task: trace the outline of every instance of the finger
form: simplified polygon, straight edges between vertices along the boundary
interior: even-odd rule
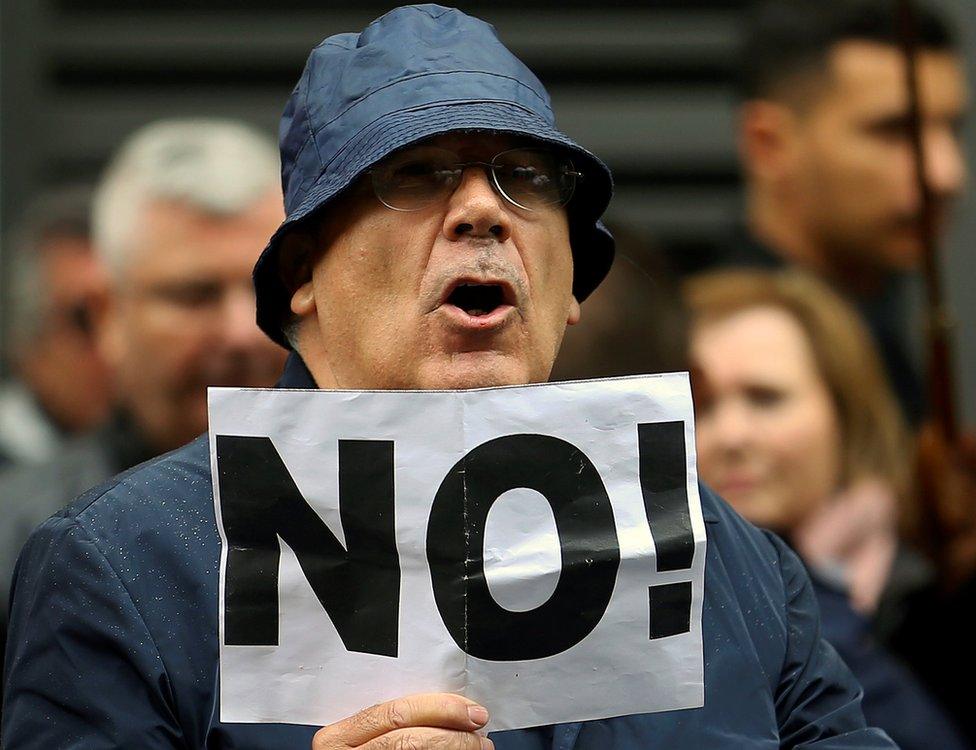
[[[414,727],[442,728],[466,732],[481,728],[488,722],[488,712],[475,702],[462,696],[446,693],[414,695],[381,703],[365,709],[352,716],[322,728],[315,736],[314,750],[342,750],[356,747],[389,732]]]
[[[494,746],[491,740],[473,733],[423,727],[414,727],[390,732],[372,740],[356,750],[493,750]]]

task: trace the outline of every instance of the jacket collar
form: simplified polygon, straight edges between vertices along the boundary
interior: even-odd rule
[[[283,389],[298,389],[302,390],[317,389],[318,387],[314,379],[303,360],[297,352],[293,351],[288,355],[283,372],[274,388]]]

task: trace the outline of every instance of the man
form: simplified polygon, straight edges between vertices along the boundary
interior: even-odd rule
[[[254,298],[249,272],[267,238],[282,218],[276,149],[265,137],[236,122],[189,120],[160,122],[142,129],[123,145],[98,186],[94,199],[94,243],[109,282],[91,302],[95,310],[89,335],[97,337],[100,351],[112,372],[115,386],[113,415],[106,426],[61,446],[54,457],[34,465],[17,467],[0,474],[5,519],[0,531],[0,592],[6,613],[6,593],[16,556],[31,529],[86,488],[151,457],[175,448],[207,428],[206,389],[208,385],[268,386],[274,382],[284,357],[253,323]],[[85,361],[63,361],[45,363],[86,386],[88,377]],[[101,393],[96,387],[89,398],[97,404]],[[46,353],[42,338],[38,356]]]
[[[547,94],[538,79],[501,45],[488,25],[450,9],[429,5],[395,9],[359,34],[338,34],[315,48],[284,115],[281,138],[287,217],[255,268],[259,323],[274,340],[295,347],[279,385],[286,388],[458,388],[543,381],[549,374],[565,326],[580,319],[580,304],[605,276],[613,256],[613,241],[598,221],[611,195],[610,176],[604,164],[556,130]],[[300,726],[224,724],[218,720],[217,593],[220,548],[214,514],[206,436],[92,491],[38,529],[21,556],[15,587],[2,740],[6,749],[56,746],[170,748],[174,747],[453,748],[491,748],[492,743],[476,733],[489,718],[485,708],[453,695],[421,695],[382,704],[320,730]],[[892,747],[882,732],[863,727],[857,688],[833,651],[820,640],[808,579],[783,545],[746,524],[704,490],[709,540],[704,609],[706,706],[698,709],[499,733],[493,739],[498,749],[704,747],[726,743],[754,747]]]
[[[97,348],[92,327],[92,303],[104,292],[104,272],[92,249],[90,239],[90,190],[80,187],[66,187],[43,194],[31,203],[11,237],[6,310],[9,322],[4,340],[4,355],[14,377],[0,389],[0,468],[9,463],[36,462],[51,459],[66,437],[92,429],[107,416],[110,396],[109,372]]]
[[[94,226],[96,246],[109,271],[111,284],[99,321],[100,342],[117,380],[119,433],[126,435],[125,458],[118,456],[114,472],[181,445],[207,428],[206,387],[219,385],[262,386],[273,384],[284,359],[253,324],[254,301],[249,271],[266,238],[282,219],[276,155],[264,136],[237,122],[210,120],[175,120],[155,123],[132,135],[109,167],[95,197]]]
[[[735,265],[796,264],[823,277],[859,306],[880,347],[890,378],[908,419],[917,424],[924,411],[924,400],[915,365],[905,342],[911,332],[905,309],[905,275],[919,269],[922,253],[919,218],[921,206],[908,127],[908,98],[904,57],[899,47],[899,12],[894,0],[773,0],[758,7],[745,43],[739,140],[746,190],[747,237],[722,262]],[[937,230],[944,235],[952,201],[962,190],[967,174],[960,143],[960,129],[967,102],[964,65],[946,24],[930,10],[920,9],[918,16],[918,83],[927,181],[937,205]]]
[[[875,339],[904,415],[913,427],[920,427],[926,412],[925,393],[909,345],[913,328],[908,313],[908,290],[923,258],[920,228],[921,201],[908,125],[909,103],[904,56],[900,48],[899,4],[893,0],[770,0],[756,7],[744,49],[739,141],[745,179],[747,231],[723,262],[732,265],[797,265],[824,278],[859,308]],[[960,679],[959,655],[971,653],[968,647],[968,624],[972,598],[966,591],[944,600],[945,581],[933,581],[930,566],[904,550],[897,557],[873,629],[881,641],[909,663],[965,731],[970,742],[976,743],[976,724]],[[937,235],[944,236],[953,202],[965,186],[967,174],[960,136],[968,101],[964,62],[948,25],[931,9],[914,2],[917,70],[925,177],[935,203]],[[933,530],[925,551],[934,559],[956,560],[949,552],[960,549],[967,553],[959,568],[972,573],[972,526],[967,522],[951,526],[945,508],[952,508],[957,518],[971,517],[971,474],[955,489],[951,461],[940,466],[939,487],[923,493],[919,528]],[[932,600],[917,600],[929,587]]]
[[[69,446],[45,466],[25,472],[51,487],[52,473],[66,478],[57,505],[44,509],[46,515],[92,484],[146,459],[179,446],[206,428],[206,388],[210,385],[272,385],[284,358],[254,325],[250,269],[265,239],[281,220],[276,153],[265,137],[236,122],[176,119],[155,123],[136,133],[123,145],[103,176],[94,198],[94,244],[107,278],[90,301],[93,312],[84,319],[112,373],[115,387],[112,418],[109,426]],[[62,376],[84,377],[83,364],[61,363]],[[85,473],[72,483],[70,466],[84,463]],[[6,497],[11,489],[0,481]]]

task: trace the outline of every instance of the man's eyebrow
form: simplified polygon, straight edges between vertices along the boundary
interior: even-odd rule
[[[909,130],[911,123],[911,118],[909,113],[907,109],[888,112],[867,118],[864,122],[866,128],[873,131],[882,131]]]
[[[224,286],[219,278],[204,277],[196,279],[181,279],[161,280],[148,286],[149,294],[170,298],[206,298],[219,296],[222,292]]]

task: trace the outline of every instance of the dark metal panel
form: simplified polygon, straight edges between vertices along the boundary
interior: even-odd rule
[[[362,28],[374,15],[369,11],[281,11],[223,12],[210,8],[166,13],[127,11],[75,13],[62,17],[44,41],[47,56],[67,66],[93,66],[101,71],[132,64],[141,67],[195,66],[206,69],[300,66],[310,48],[328,34]],[[632,76],[634,71],[667,70],[684,67],[726,69],[735,48],[736,15],[728,12],[699,13],[651,8],[622,8],[610,12],[597,8],[585,8],[569,13],[540,5],[516,11],[503,9],[484,14],[494,24],[503,40],[532,66],[545,72],[589,70],[618,71]]]
[[[702,89],[687,92],[674,88],[632,87],[605,88],[587,87],[556,87],[552,93],[559,126],[617,168],[622,179],[631,180],[661,172],[691,174],[733,173],[735,169],[731,96],[724,88]],[[39,144],[41,161],[50,164],[104,159],[125,135],[154,118],[178,116],[241,116],[273,134],[287,93],[275,86],[197,87],[188,90],[152,89],[132,89],[124,96],[110,88],[70,90],[46,102],[46,119],[61,136]]]

